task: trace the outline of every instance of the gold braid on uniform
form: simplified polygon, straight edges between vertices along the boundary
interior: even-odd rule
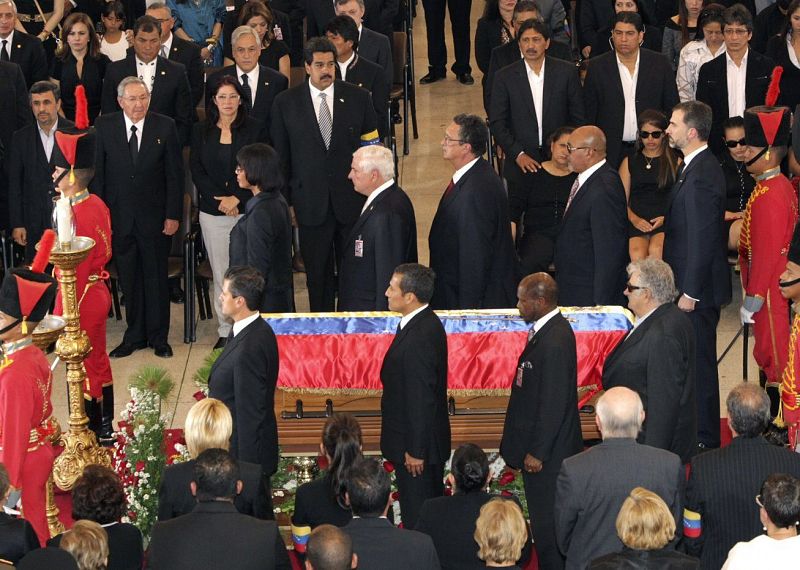
[[[769,190],[769,186],[763,185],[759,181],[753,191],[748,200],[743,217],[741,231],[739,241],[739,252],[746,254],[748,265],[752,259],[751,238],[751,226],[752,208],[753,204],[758,197],[764,194]]]
[[[797,351],[797,343],[800,342],[800,315],[795,315],[792,323],[789,345],[789,353],[786,367],[783,372],[781,384],[780,383],[781,404],[776,424],[780,426],[784,425],[783,418],[783,409],[796,410],[800,405],[800,396],[797,391],[795,358]]]

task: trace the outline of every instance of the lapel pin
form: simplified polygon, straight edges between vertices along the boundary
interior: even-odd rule
[[[162,76],[166,75],[166,72],[162,70],[161,73]]]
[[[339,98],[339,101],[342,103],[344,103],[344,99],[343,98]]]
[[[157,144],[161,144],[160,138],[157,138]]]
[[[18,49],[22,49],[22,45],[21,44],[17,44],[16,47]]]

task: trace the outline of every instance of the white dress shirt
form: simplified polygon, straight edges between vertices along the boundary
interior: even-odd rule
[[[619,56],[616,56],[622,87],[624,98],[624,119],[622,140],[628,142],[636,141],[638,128],[636,108],[636,90],[640,61],[640,52],[637,51],[637,56],[633,74],[631,73],[626,65],[620,61]]]
[[[697,155],[709,147],[707,144],[703,144],[702,146],[695,150],[690,153],[684,157],[684,171],[689,164]]]
[[[402,317],[399,325],[401,330],[407,325],[409,321],[415,317],[418,314],[429,306],[428,304],[425,304],[408,314]]]
[[[251,93],[251,109],[253,105],[254,107],[259,77],[259,65],[257,64],[251,71],[246,73],[237,65],[236,68],[236,77],[241,86],[243,84],[242,75],[246,75],[248,78],[248,83]]]
[[[722,43],[716,54],[712,54],[705,40],[695,40],[688,43],[681,49],[676,77],[676,82],[681,102],[683,102],[695,100],[697,84],[700,69],[702,65],[713,59],[726,51],[725,43]]]
[[[312,102],[317,120],[318,122],[321,102],[320,93],[326,93],[326,103],[329,108],[331,118],[333,121],[333,110],[334,84],[332,83],[329,87],[322,91],[313,86],[310,81],[308,83],[311,95]]]
[[[162,47],[160,50],[159,54],[168,59],[173,41],[173,35],[171,32],[169,36],[166,40],[162,40]],[[162,55],[162,51],[164,55]]]
[[[529,85],[531,90],[538,127],[538,139],[540,146],[544,146],[542,125],[543,93],[545,70],[545,61],[543,60],[541,69],[538,74],[526,63],[526,71]]]
[[[150,63],[145,63],[135,56],[137,73],[140,79],[144,81],[152,95],[156,71],[157,56]]]
[[[141,147],[144,121],[144,118],[137,123],[133,123],[126,114],[123,113],[126,129],[126,140],[130,142],[131,134],[131,126],[136,126],[137,142],[139,151]]]
[[[346,74],[349,66],[356,56],[355,50],[348,59],[344,62],[337,62],[341,75],[341,80],[346,80]]]
[[[0,49],[2,49],[2,41],[6,41],[6,45],[5,48],[9,57],[10,57],[13,44],[14,31],[12,27],[12,30],[6,38],[0,37]]]
[[[550,319],[557,315],[560,311],[557,307],[534,322],[533,329],[534,334],[540,330]]]
[[[582,172],[578,174],[579,188],[583,186],[588,179],[595,172],[606,163],[606,159],[604,159]]]
[[[37,128],[48,162],[50,161],[55,141],[54,135],[57,130],[58,121],[56,120],[49,132],[45,132],[37,122]]]
[[[234,322],[232,328],[234,338],[245,328],[257,319],[260,318],[260,314],[261,313],[257,312],[249,316]]]
[[[792,33],[790,29],[786,34],[786,45],[791,63],[793,64],[795,68],[800,68],[800,63],[798,60],[797,55],[793,47],[792,42]]]
[[[377,188],[368,196],[366,201],[361,211],[361,213],[365,212],[372,202],[377,198],[379,194],[393,185],[395,181],[392,178],[385,182]]]
[[[728,105],[729,117],[743,116],[746,107],[745,92],[747,61],[749,53],[749,48],[743,57],[739,66],[736,65],[726,51]]]
[[[454,172],[452,179],[453,185],[457,184],[461,177],[463,177],[470,168],[477,162],[480,157],[474,159]]]

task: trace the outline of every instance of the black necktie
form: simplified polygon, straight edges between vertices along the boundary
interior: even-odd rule
[[[683,161],[679,166],[676,173],[676,181],[680,180],[681,175],[684,171],[686,165]]]
[[[248,110],[252,108],[252,92],[247,74],[241,74],[242,83],[241,87],[245,95],[245,103],[247,106]]]
[[[10,61],[9,53],[7,43],[8,45],[8,40],[2,40],[2,47],[0,50],[0,61],[6,61],[6,62]]]
[[[138,146],[137,127],[134,125],[132,125],[130,131],[131,129],[131,135],[129,139],[129,146],[130,154],[132,162],[135,166],[137,161],[138,155]]]

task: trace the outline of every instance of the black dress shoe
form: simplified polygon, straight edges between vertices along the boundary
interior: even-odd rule
[[[162,358],[170,358],[174,355],[171,346],[167,343],[163,343],[154,346],[154,352],[155,356]]]
[[[171,287],[169,294],[170,298],[170,302],[174,304],[184,304],[184,293],[180,287]]]
[[[143,342],[139,343],[127,343],[123,342],[109,353],[109,358],[122,358],[126,357],[130,355],[134,352],[138,350],[142,349],[146,347],[146,343]]]
[[[457,80],[461,83],[465,85],[473,85],[474,83],[474,79],[470,73],[463,73],[465,74],[461,74],[457,75]]]
[[[214,350],[220,349],[225,347],[227,343],[227,337],[219,337],[218,340],[213,347],[213,351]]]
[[[445,78],[445,74],[436,73],[431,71],[420,79],[420,84],[424,85],[433,83],[441,80]]]

